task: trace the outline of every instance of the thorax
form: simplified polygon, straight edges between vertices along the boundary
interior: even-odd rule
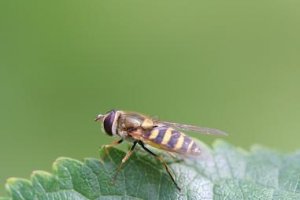
[[[131,138],[130,137],[130,132],[135,130],[138,129],[144,129],[142,130],[151,129],[153,126],[153,122],[151,118],[138,113],[130,112],[121,112],[119,118],[118,117],[117,130],[117,134],[121,137],[125,139]]]

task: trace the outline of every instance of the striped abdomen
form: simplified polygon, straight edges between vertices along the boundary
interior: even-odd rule
[[[143,134],[144,143],[148,144],[157,148],[163,149],[169,151],[178,153],[183,154],[198,154],[200,153],[200,149],[198,145],[189,137],[187,136],[183,133],[171,127],[165,126],[159,126]]]

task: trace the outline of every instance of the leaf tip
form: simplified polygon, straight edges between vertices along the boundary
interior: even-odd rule
[[[14,183],[19,179],[15,177],[11,177],[7,179],[6,182],[6,186],[14,184]]]
[[[21,188],[27,188],[32,186],[30,185],[32,185],[30,181],[26,179],[14,177],[11,177],[6,180],[5,188],[8,192],[11,195],[14,191],[15,190],[19,190]]]
[[[31,178],[34,177],[39,176],[48,177],[52,176],[52,174],[48,172],[41,170],[36,170],[31,173]]]
[[[52,166],[52,167],[54,170],[55,171],[56,171],[59,165],[63,165],[65,163],[77,163],[82,164],[82,162],[78,160],[67,157],[58,157],[54,162]]]

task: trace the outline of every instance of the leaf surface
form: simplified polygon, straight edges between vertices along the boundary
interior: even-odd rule
[[[284,155],[259,146],[253,146],[249,152],[233,146],[223,141],[216,141],[211,149],[203,145],[203,153],[198,159],[192,158],[179,162],[173,162],[167,157],[167,162],[171,161],[170,166],[182,191],[178,191],[160,163],[150,155],[139,149],[127,162],[114,181],[113,177],[122,159],[125,155],[125,152],[112,148],[107,155],[104,149],[100,149],[102,159],[86,158],[83,162],[69,158],[58,158],[53,165],[53,172],[33,171],[30,180],[15,178],[8,179],[6,186],[10,196],[1,200],[90,200],[131,199],[135,200],[146,199],[237,199],[300,199],[300,152]]]

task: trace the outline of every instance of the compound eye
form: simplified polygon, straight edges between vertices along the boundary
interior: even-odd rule
[[[104,125],[104,129],[107,134],[111,136],[113,135],[112,128],[115,118],[115,114],[116,114],[115,110],[113,110],[109,112],[105,118],[103,123]]]

